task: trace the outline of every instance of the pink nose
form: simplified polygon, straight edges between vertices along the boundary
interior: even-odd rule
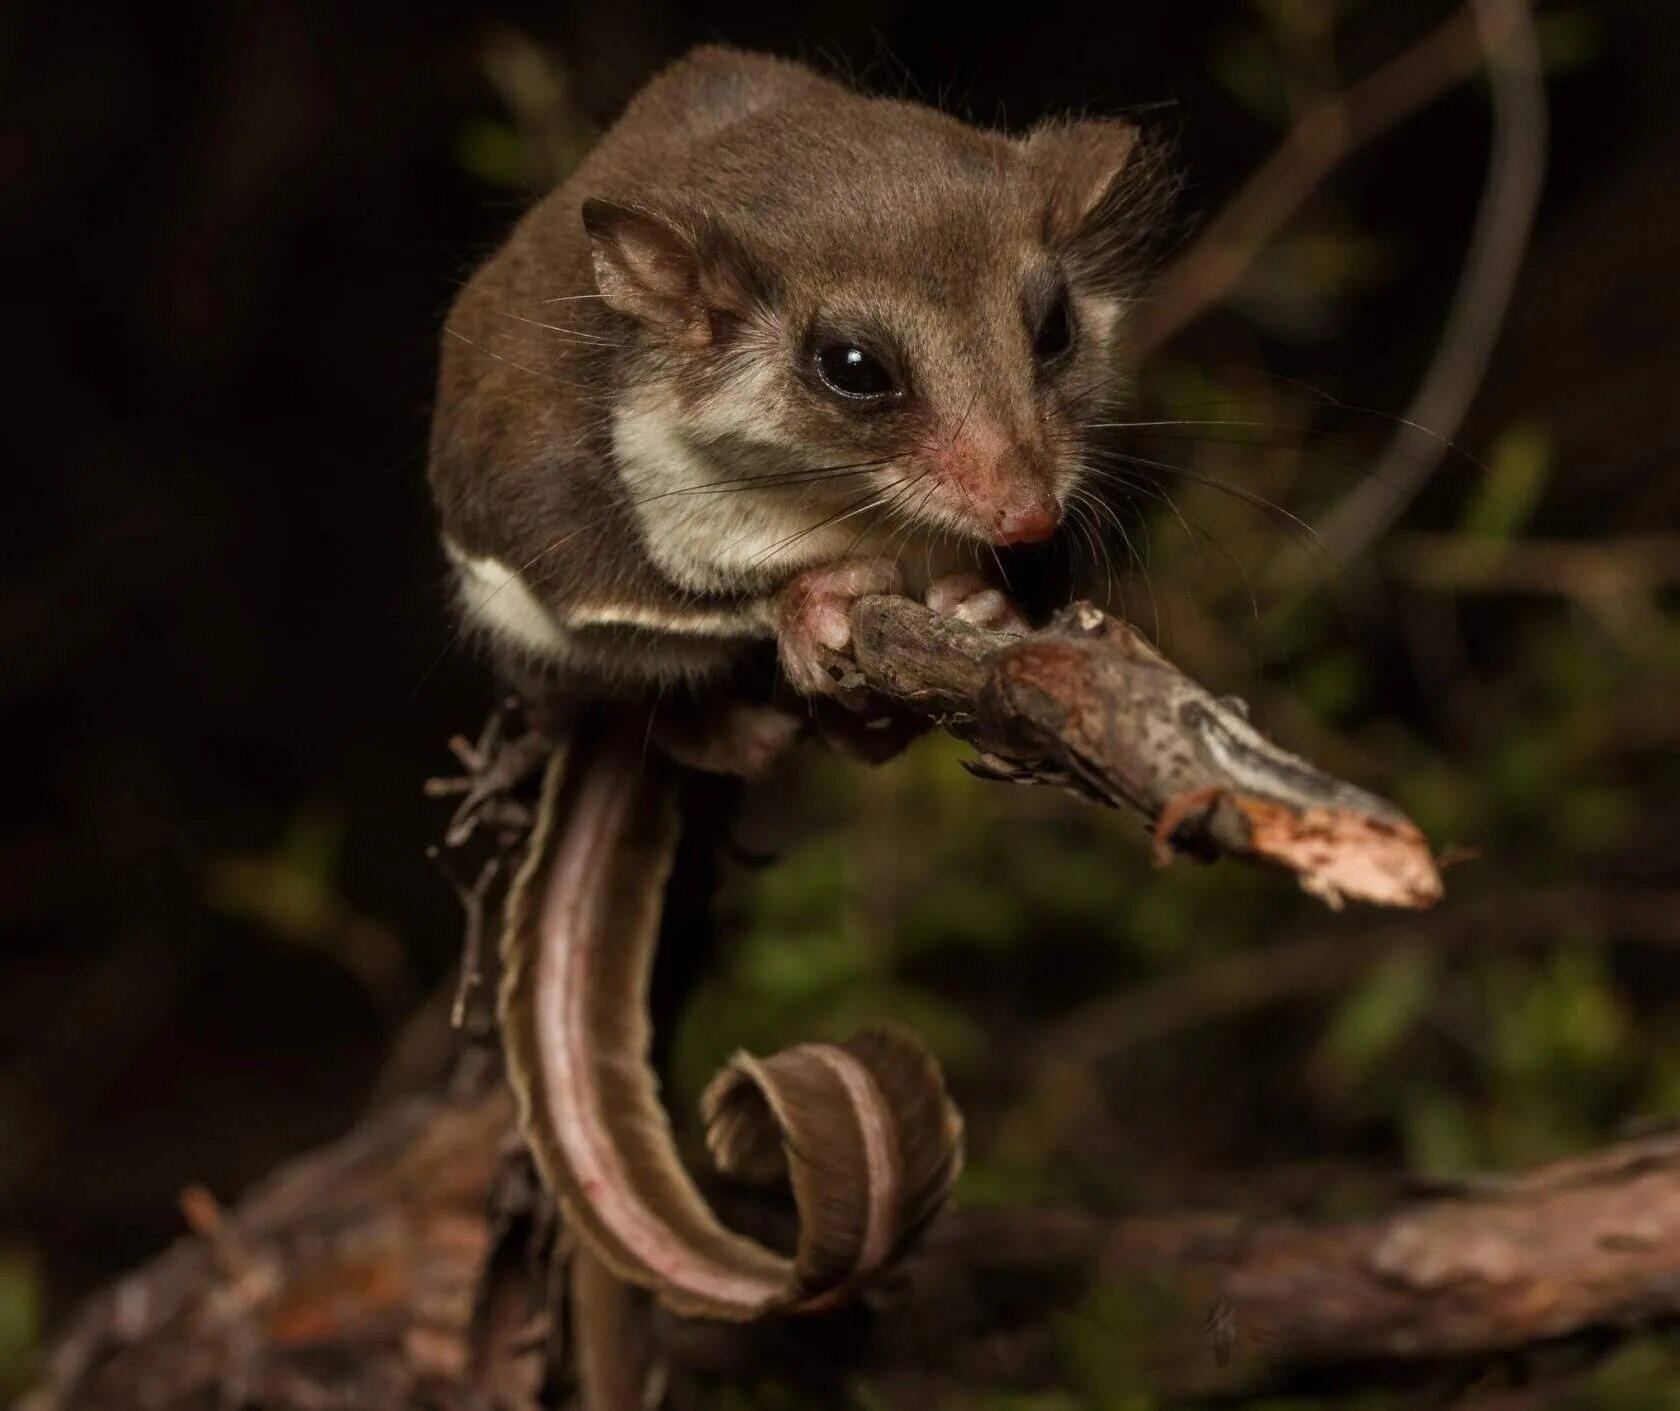
[[[1006,511],[998,517],[994,538],[999,545],[1042,542],[1054,532],[1059,522],[1059,509],[1052,505],[1036,505],[1025,508]]]

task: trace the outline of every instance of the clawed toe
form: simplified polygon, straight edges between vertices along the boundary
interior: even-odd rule
[[[1031,628],[1016,604],[1003,592],[989,585],[977,572],[961,572],[939,579],[929,587],[925,599],[927,606],[937,613],[984,629],[1015,635],[1025,634]]]

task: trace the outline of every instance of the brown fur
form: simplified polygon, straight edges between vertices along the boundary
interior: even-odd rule
[[[447,321],[429,470],[445,533],[463,552],[507,564],[562,624],[581,604],[629,603],[653,616],[702,606],[745,613],[811,563],[797,546],[704,581],[675,582],[617,462],[612,417],[639,388],[668,413],[716,478],[759,479],[724,502],[746,518],[750,494],[798,524],[843,512],[868,492],[922,477],[898,502],[915,521],[896,542],[865,518],[851,521],[872,552],[908,546],[910,559],[946,539],[980,546],[1007,511],[1060,499],[1123,362],[1124,303],[1133,274],[1128,218],[1141,202],[1132,128],[1100,120],[1044,124],[1022,140],[980,130],[920,104],[864,97],[793,62],[704,47],[655,77],[567,182],[538,203],[460,295]],[[586,689],[719,675],[740,659],[747,642],[610,626],[577,632],[565,669]],[[832,338],[864,339],[885,353],[907,392],[890,410],[858,410],[821,389],[813,373],[812,350]],[[1065,284],[1079,310],[1117,302],[1121,326],[1110,336],[1077,318],[1071,351],[1053,367],[1034,362],[1033,330]],[[889,466],[776,488],[762,477],[891,457]],[[752,405],[725,427],[708,418],[752,374]],[[814,534],[809,551],[820,563],[834,543]]]

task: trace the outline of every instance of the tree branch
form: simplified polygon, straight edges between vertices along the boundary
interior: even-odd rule
[[[1061,612],[1047,629],[1021,639],[983,631],[895,596],[861,600],[853,614],[855,664],[835,663],[843,683],[935,721],[982,750],[976,772],[988,777],[1060,785],[1090,800],[1139,811],[1154,826],[1158,861],[1169,861],[1173,849],[1246,858],[1293,871],[1305,889],[1335,906],[1344,898],[1410,908],[1428,907],[1442,894],[1439,874],[1421,832],[1391,804],[1322,772],[1272,743],[1249,723],[1241,701],[1216,697],[1179,672],[1131,627],[1083,602]]]

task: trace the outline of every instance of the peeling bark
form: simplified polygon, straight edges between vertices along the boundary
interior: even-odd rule
[[[1095,802],[1132,808],[1154,824],[1157,860],[1168,861],[1175,850],[1230,855],[1291,870],[1304,889],[1337,907],[1344,898],[1413,909],[1434,905],[1442,891],[1439,871],[1421,831],[1392,804],[1321,771],[1274,744],[1250,724],[1242,702],[1214,696],[1179,671],[1128,625],[1083,602],[1066,609],[1043,631],[1019,639],[938,616],[906,598],[864,598],[853,611],[855,665],[843,669],[843,684],[934,720],[982,751],[975,771],[992,778],[1061,785]]]

